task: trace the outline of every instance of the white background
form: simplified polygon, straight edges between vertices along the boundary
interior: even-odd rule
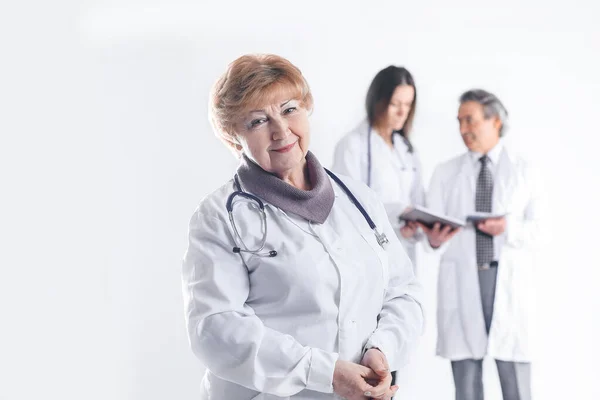
[[[363,106],[367,86],[376,72],[389,64],[405,65],[417,80],[419,100],[414,141],[421,152],[427,181],[436,163],[465,151],[455,122],[458,95],[468,88],[483,87],[497,94],[509,110],[512,127],[506,140],[527,153],[545,175],[549,240],[539,265],[537,362],[534,366],[535,399],[598,399],[599,320],[598,269],[598,124],[600,52],[599,4],[595,1],[401,1],[329,2],[239,1],[203,2],[110,0],[106,1],[4,2],[0,9],[0,188],[0,400],[69,399],[153,400],[197,398],[202,369],[189,350],[184,326],[180,282],[180,261],[185,250],[188,219],[201,198],[231,177],[237,162],[211,133],[206,112],[209,88],[228,62],[247,52],[271,52],[285,56],[302,69],[315,96],[311,147],[325,165],[330,165],[335,142],[364,117]],[[428,329],[413,368],[405,380],[403,399],[453,399],[453,387],[448,362],[434,356],[436,258],[424,255],[420,270],[427,293]],[[489,399],[500,399],[495,369],[491,363],[484,376]]]

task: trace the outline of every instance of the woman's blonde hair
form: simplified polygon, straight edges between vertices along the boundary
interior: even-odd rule
[[[313,98],[307,82],[299,69],[286,59],[277,55],[265,54],[248,54],[240,57],[229,64],[227,70],[216,82],[212,88],[209,101],[209,118],[215,134],[239,156],[240,149],[235,137],[235,120],[244,112],[253,108],[262,106],[274,92],[281,89],[291,91],[307,110],[312,110],[313,104]]]

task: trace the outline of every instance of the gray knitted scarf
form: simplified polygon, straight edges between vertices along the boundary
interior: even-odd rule
[[[309,178],[313,188],[308,191],[299,189],[285,182],[276,176],[266,171],[243,155],[237,173],[241,186],[247,191],[284,211],[296,214],[310,221],[322,224],[327,219],[334,202],[334,191],[330,180],[325,170],[313,154],[308,151],[306,158]]]

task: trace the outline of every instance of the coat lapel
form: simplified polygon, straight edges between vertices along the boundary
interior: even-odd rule
[[[503,148],[502,152],[499,158],[496,174],[494,178],[493,205],[492,211],[496,213],[503,213],[508,211],[508,199],[510,199],[512,186],[514,186],[514,168],[511,161],[510,156],[506,148]]]
[[[475,191],[475,183],[473,167],[468,153],[462,156],[460,170],[454,181],[450,190],[448,209],[449,214],[457,218],[465,218],[467,214],[471,212],[474,207]]]

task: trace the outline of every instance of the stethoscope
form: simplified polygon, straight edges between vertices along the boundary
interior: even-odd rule
[[[372,173],[371,172],[372,168],[371,141],[372,132],[372,128],[370,125],[368,130],[367,145],[367,154],[368,158],[367,169],[368,169],[367,173],[367,186],[371,187],[371,177]],[[400,157],[400,158],[402,165],[401,171],[406,171],[407,169],[406,165],[402,157]],[[416,173],[416,168],[413,164],[412,171]],[[392,144],[393,142],[393,134],[392,136]]]
[[[234,177],[234,182],[236,189],[228,198],[226,203],[226,207],[234,234],[236,243],[240,243],[242,247],[236,246],[231,250],[235,253],[247,253],[263,257],[274,257],[278,254],[276,250],[264,251],[267,235],[267,221],[263,201],[255,196],[242,190],[237,174]],[[235,223],[233,215],[233,201],[237,195],[257,203],[261,221],[261,225],[264,226],[264,233],[257,249],[249,249],[243,241]],[[355,206],[361,213],[373,231],[378,244],[383,248],[390,242],[384,233],[379,233],[377,227],[364,208],[349,189],[337,176],[327,169],[324,169],[327,173],[342,189],[350,199]]]

